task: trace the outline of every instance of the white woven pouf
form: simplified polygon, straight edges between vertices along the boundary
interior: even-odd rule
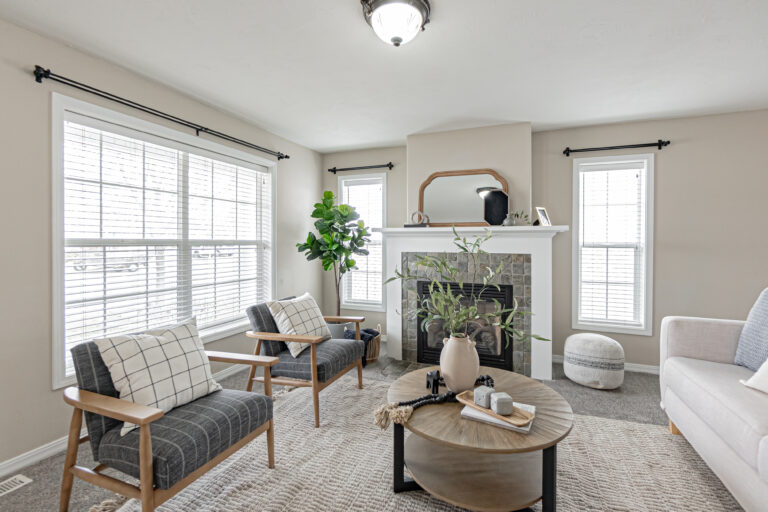
[[[615,340],[603,335],[591,333],[581,333],[569,336],[565,343],[563,364],[565,375],[571,380],[582,385],[598,389],[615,389],[623,384],[624,376],[624,352],[622,346]]]

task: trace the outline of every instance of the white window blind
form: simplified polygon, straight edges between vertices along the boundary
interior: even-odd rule
[[[574,252],[574,328],[643,334],[651,334],[652,190],[653,155],[633,155],[620,157],[575,159],[574,164],[574,218],[576,222]]]
[[[358,268],[344,276],[342,282],[342,307],[357,309],[380,309],[383,305],[382,291],[383,285],[382,264],[382,236],[380,232],[371,232],[371,242],[367,245],[369,256],[354,256]],[[369,174],[362,176],[343,176],[339,178],[341,202],[354,207],[369,229],[385,227],[385,174]]]
[[[53,181],[60,183],[59,214],[61,232],[59,258],[61,299],[55,315],[60,319],[60,332],[55,333],[54,384],[64,385],[74,373],[70,353],[71,347],[97,337],[140,331],[174,323],[195,314],[200,330],[232,327],[243,322],[246,307],[271,297],[272,251],[272,181],[268,168],[221,154],[71,112],[64,112],[59,177]]]

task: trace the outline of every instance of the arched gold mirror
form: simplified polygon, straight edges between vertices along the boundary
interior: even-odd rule
[[[420,185],[418,209],[429,217],[429,226],[484,226],[489,224],[484,219],[484,203],[481,192],[483,190],[499,189],[508,195],[508,182],[493,169],[474,169],[472,170],[440,171],[432,174]]]

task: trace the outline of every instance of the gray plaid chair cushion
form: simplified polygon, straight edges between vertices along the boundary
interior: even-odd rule
[[[176,408],[151,424],[150,430],[152,442],[154,481],[155,485],[163,490],[169,488],[272,418],[273,404],[270,398],[256,393],[226,389],[218,391]],[[137,478],[139,477],[139,430],[136,429],[120,437],[120,428],[114,428],[103,435],[99,448],[98,462]]]
[[[119,395],[114,386],[110,373],[101,356],[98,348],[94,342],[89,342],[76,345],[71,351],[78,385],[80,389],[112,397],[118,397]],[[114,428],[123,425],[121,421],[85,411],[85,419],[94,460],[98,460],[99,443],[106,432]]]
[[[245,309],[253,330],[257,332],[269,332],[278,333],[279,331],[269,308],[265,302]],[[260,355],[275,356],[288,348],[284,342],[265,340],[262,342]]]
[[[359,340],[337,339],[329,339],[317,345],[318,378],[320,382],[325,382],[353,363],[361,360],[364,352],[364,343]],[[287,349],[278,354],[279,362],[271,367],[271,375],[306,380],[311,380],[311,349],[305,350],[295,359]]]

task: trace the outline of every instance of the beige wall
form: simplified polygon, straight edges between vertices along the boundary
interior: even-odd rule
[[[477,128],[409,135],[407,139],[407,209],[409,213],[418,210],[418,193],[420,185],[428,176],[437,171],[441,171],[490,168],[502,175],[508,181],[512,210],[529,210],[531,202],[531,123],[517,123]]]
[[[655,207],[653,336],[648,337],[606,333],[623,344],[628,362],[659,365],[659,324],[665,315],[684,315],[744,319],[760,291],[768,285],[768,202],[765,195],[768,190],[768,110],[723,115],[609,125],[533,133],[533,204],[547,207],[553,223],[572,225],[572,158],[566,158],[561,151],[567,146],[574,148],[616,145],[670,139],[671,145],[655,154]],[[571,233],[556,236],[554,240],[553,280],[554,354],[562,354],[564,339],[574,332],[571,327]],[[642,149],[581,154],[575,156],[600,156],[647,152]]]
[[[0,259],[0,324],[2,328],[0,347],[0,426],[0,462],[66,435],[72,410],[62,402],[61,391],[51,391],[51,229],[51,90],[133,115],[137,113],[51,81],[35,85],[31,73],[34,63],[49,66],[56,72],[262,145],[288,153],[291,157],[278,165],[277,220],[277,295],[292,293],[299,288],[321,296],[322,284],[319,268],[307,264],[293,246],[310,228],[309,213],[321,190],[320,155],[205,105],[158,83],[143,78],[131,72],[0,20],[0,132],[3,186],[0,192],[0,227],[3,243]],[[253,345],[242,334],[212,343],[210,348],[246,351]]]
[[[387,227],[402,227],[406,222],[407,215],[406,196],[404,192],[406,188],[406,146],[394,147],[323,154],[323,184],[324,190],[332,190],[335,194],[339,195],[338,176],[360,175],[371,173],[386,172],[387,176],[386,186],[387,192],[387,216],[386,223]],[[335,311],[336,296],[332,273],[325,273],[323,280],[323,312],[332,315]],[[385,313],[381,312],[342,309],[342,314],[351,315],[361,315],[366,317],[365,326],[375,328],[379,323],[386,330]],[[368,171],[352,171],[336,174],[328,173],[327,169],[335,167],[339,168],[383,164],[391,161],[394,165],[393,170],[381,169],[376,169]],[[394,269],[385,269],[386,275]]]

